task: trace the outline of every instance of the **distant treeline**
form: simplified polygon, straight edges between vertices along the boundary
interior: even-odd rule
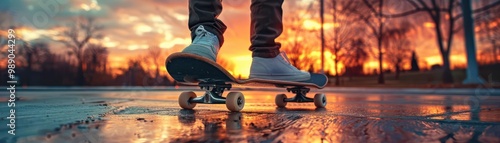
[[[26,67],[20,67],[16,68],[16,74],[18,85],[27,86],[77,86],[78,84],[76,79],[77,75],[77,66],[71,64],[57,58],[59,60],[53,62],[50,64],[45,64],[39,69],[34,69],[30,70]],[[84,75],[86,81],[84,86],[156,86],[173,85],[173,81],[171,81],[165,76],[154,77],[141,67],[138,66],[126,68],[125,73],[114,76],[109,72],[101,71],[93,72],[95,71],[85,70]],[[2,68],[0,75],[0,81],[9,81],[8,77],[7,68]],[[1,82],[0,86],[7,86],[7,82]]]
[[[39,42],[28,44],[20,44],[16,53],[16,59],[15,78],[20,86],[77,86],[82,85],[78,80],[79,69],[78,62],[69,54],[55,54],[51,52],[47,43]],[[83,86],[148,86],[173,85],[173,81],[169,80],[166,76],[162,76],[159,69],[152,71],[147,70],[143,66],[148,64],[145,59],[130,59],[127,68],[118,69],[122,74],[113,75],[112,70],[108,65],[108,53],[107,48],[97,45],[89,44],[83,53],[81,66],[83,70]],[[7,71],[6,65],[0,72],[0,77],[1,81],[6,81],[10,80]],[[7,86],[7,82],[1,82],[0,85]],[[157,47],[151,49],[159,50]],[[160,53],[158,50],[154,53]]]

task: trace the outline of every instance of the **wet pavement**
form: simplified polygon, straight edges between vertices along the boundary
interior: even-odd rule
[[[240,113],[228,112],[224,104],[198,104],[194,110],[181,110],[176,100],[181,91],[157,91],[145,90],[123,91],[27,91],[18,93],[19,100],[16,104],[16,136],[7,134],[8,126],[1,126],[0,142],[149,142],[500,142],[500,96],[488,95],[448,95],[385,93],[350,92],[336,93],[334,89],[314,90],[307,95],[312,96],[317,92],[326,91],[327,101],[327,108],[316,109],[313,103],[288,103],[287,108],[276,108],[274,101],[275,95],[284,91],[267,89],[262,91],[248,90],[242,91],[246,98],[245,108]],[[0,107],[3,117],[0,121],[4,125],[8,122],[4,113],[9,110],[6,104]],[[197,91],[198,96],[204,92]],[[3,96],[0,101],[5,102]]]

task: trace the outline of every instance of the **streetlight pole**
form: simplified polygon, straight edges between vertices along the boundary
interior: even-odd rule
[[[462,7],[463,17],[463,23],[465,40],[465,44],[467,59],[466,79],[462,82],[465,84],[483,84],[484,80],[479,76],[478,67],[476,56],[476,49],[474,27],[474,22],[472,16],[471,4],[470,0],[462,0],[461,9]]]
[[[324,68],[324,59],[325,45],[324,28],[324,0],[320,0],[320,9],[321,25],[321,73],[323,74],[325,73]]]

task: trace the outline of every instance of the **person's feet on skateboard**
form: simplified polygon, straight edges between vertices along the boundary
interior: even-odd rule
[[[310,80],[310,74],[299,70],[288,62],[287,54],[280,52],[281,44],[274,40],[283,32],[282,15],[282,8],[283,0],[252,0],[251,9],[251,45],[249,49],[252,51],[252,62],[250,70],[250,78],[268,79],[275,80],[300,81]],[[215,61],[219,48],[223,45],[224,39],[223,34],[227,27],[217,18],[222,11],[221,0],[189,0],[189,26],[191,31],[192,43],[182,51],[186,53],[191,53],[202,56]]]
[[[195,35],[196,35],[191,44],[185,48],[182,52],[195,54],[209,59],[215,62],[216,60],[217,54],[220,48],[219,43],[217,36],[209,32],[205,29],[203,25],[200,25],[195,31]]]

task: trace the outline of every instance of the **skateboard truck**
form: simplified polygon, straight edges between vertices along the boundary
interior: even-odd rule
[[[198,85],[201,89],[206,91],[204,95],[202,96],[191,99],[190,102],[195,103],[199,103],[218,104],[224,104],[226,103],[226,99],[225,97],[221,97],[225,89],[230,90],[232,86],[231,84],[227,84],[223,82],[201,82],[203,83],[199,83]]]
[[[237,112],[243,109],[245,102],[244,95],[240,92],[229,92],[226,97],[221,97],[225,89],[230,90],[233,85],[223,82],[200,82],[198,85],[201,89],[205,90],[205,95],[197,97],[195,93],[191,91],[189,92],[183,92],[179,97],[179,105],[184,109],[193,109],[197,103],[214,104],[226,104],[226,107],[231,111]]]
[[[298,87],[288,88],[287,89],[288,92],[291,92],[296,95],[295,96],[291,98],[287,98],[283,100],[286,102],[314,102],[314,99],[312,98],[306,97],[306,95],[310,90],[310,88],[308,88],[301,86],[296,86]]]
[[[298,103],[305,102],[314,102],[314,105],[318,108],[324,108],[326,105],[326,97],[323,93],[319,93],[315,94],[314,98],[310,98],[305,95],[310,91],[310,88],[309,88],[302,86],[296,86],[294,87],[288,87],[286,91],[291,92],[296,95],[295,96],[291,98],[286,98],[288,97],[284,94],[280,94],[276,95],[275,100],[275,104],[279,107],[284,107],[286,106],[288,102],[300,102]]]

